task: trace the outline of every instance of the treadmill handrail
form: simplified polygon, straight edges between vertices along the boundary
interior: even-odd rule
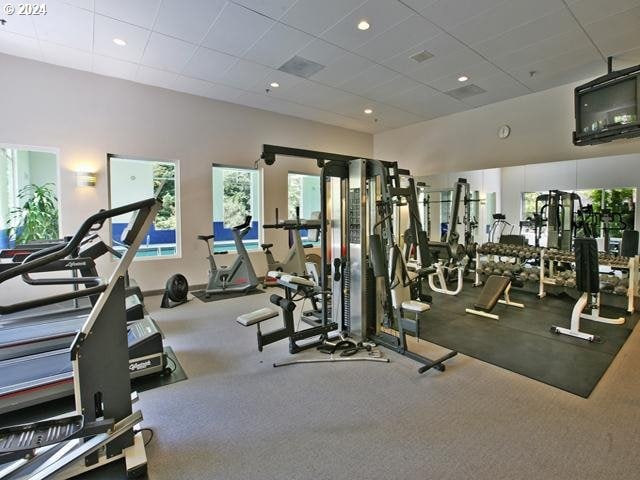
[[[144,209],[151,209],[158,201],[154,198],[145,200],[107,210],[102,210],[86,219],[72,238],[63,248],[57,249],[46,255],[20,264],[0,273],[0,284],[13,278],[27,274],[37,268],[70,255],[77,249],[81,242],[94,225],[120,215]],[[8,305],[0,305],[0,314],[7,314],[82,297],[100,293],[106,290],[108,284],[101,279],[97,285],[84,289]]]

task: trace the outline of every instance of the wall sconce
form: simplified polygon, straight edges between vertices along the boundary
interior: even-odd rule
[[[96,174],[91,172],[76,172],[76,187],[96,187]]]

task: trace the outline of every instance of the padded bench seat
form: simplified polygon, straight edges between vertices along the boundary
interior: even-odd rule
[[[414,300],[408,300],[401,303],[403,310],[408,311],[419,313],[430,310],[430,305],[425,303]]]
[[[474,305],[475,308],[488,312],[492,310],[498,302],[509,285],[511,281],[509,278],[503,276],[491,275],[487,280],[478,300]]]
[[[278,311],[266,307],[252,312],[246,313],[237,317],[237,322],[244,326],[250,326],[275,317],[279,315]]]

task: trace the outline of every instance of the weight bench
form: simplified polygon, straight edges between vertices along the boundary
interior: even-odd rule
[[[499,320],[499,316],[495,314],[490,313],[498,302],[499,303],[519,308],[524,308],[523,304],[510,301],[509,293],[511,286],[511,279],[503,276],[491,275],[487,280],[477,301],[474,305],[475,309],[466,308],[464,312],[493,319]],[[501,299],[502,295],[505,298]]]

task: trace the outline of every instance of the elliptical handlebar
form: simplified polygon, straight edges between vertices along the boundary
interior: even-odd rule
[[[150,209],[159,201],[154,198],[145,200],[107,210],[102,210],[86,219],[81,225],[69,242],[36,252],[28,257],[20,264],[0,273],[0,284],[19,276],[31,280],[27,283],[37,283],[30,279],[29,274],[46,265],[74,254],[88,233],[98,224],[102,225],[108,219],[124,214],[141,210],[146,208]],[[40,284],[57,285],[80,283],[94,284],[92,286],[84,289],[23,302],[7,305],[0,305],[0,314],[6,314],[100,293],[107,289],[107,283],[99,277],[75,277],[77,278],[45,279]]]

